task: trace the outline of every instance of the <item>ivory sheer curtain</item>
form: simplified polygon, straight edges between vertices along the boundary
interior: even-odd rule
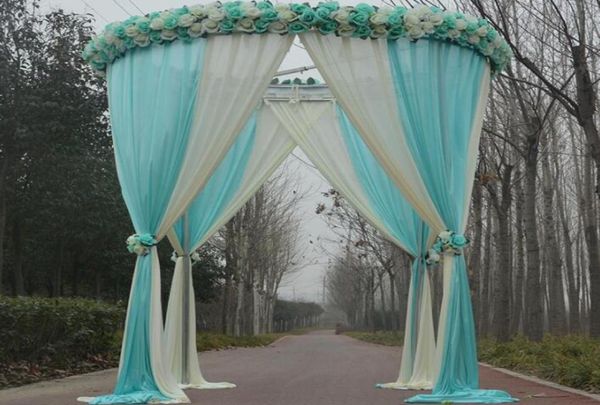
[[[267,35],[253,36],[239,35],[215,36],[190,42],[177,41],[168,45],[134,49],[108,67],[109,104],[118,174],[124,198],[137,234],[161,240],[206,182],[225,155],[250,116],[293,40],[292,36]],[[147,255],[138,256],[130,296],[116,387],[113,394],[96,397],[79,397],[81,401],[99,404],[159,402],[164,403],[182,403],[190,401],[178,385],[163,359],[163,326],[160,299],[160,267],[155,247],[151,246]],[[255,68],[246,69],[248,63]]]
[[[423,259],[428,246],[429,230],[372,154],[342,109],[332,101],[317,101],[305,102],[294,100],[290,102],[269,102],[268,106],[274,111],[295,141],[324,176],[370,223],[390,240],[416,258],[412,270],[409,303],[407,310],[406,337],[399,376],[396,382],[380,385],[385,388],[408,389],[431,389],[433,374],[433,356],[435,345],[429,276]]]
[[[195,297],[191,272],[184,272],[184,261],[188,262],[189,269],[192,265],[189,254],[198,248],[231,218],[254,194],[267,180],[294,148],[295,144],[269,109],[262,108],[254,112],[248,123],[206,185],[197,195],[186,211],[187,221],[181,218],[169,233],[169,239],[179,257],[177,258],[169,298],[165,327],[166,359],[171,371],[182,388],[210,389],[233,388],[234,384],[226,382],[210,383],[203,377],[198,360],[196,342],[196,332]],[[189,287],[188,338],[184,339],[183,321],[184,311],[183,299],[185,286]],[[188,342],[187,361],[182,360],[184,353],[182,346],[184,341]],[[186,236],[190,239],[188,243],[183,242]],[[188,378],[184,383],[184,373]]]
[[[434,235],[447,229],[463,234],[465,227],[483,115],[491,78],[489,66],[483,57],[468,49],[439,41],[423,39],[413,43],[405,39],[390,41],[384,39],[368,41],[307,33],[301,35],[302,42],[349,118],[386,172],[419,214],[429,225]],[[435,382],[432,394],[413,397],[407,402],[439,402],[443,401],[497,403],[515,401],[506,392],[479,389],[474,327],[464,257],[444,253],[444,293],[437,345]]]

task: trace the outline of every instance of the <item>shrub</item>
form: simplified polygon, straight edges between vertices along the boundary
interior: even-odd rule
[[[593,392],[600,392],[600,341],[585,337],[571,335],[573,336],[557,337],[547,336],[540,342],[533,342],[523,337],[517,337],[506,343],[499,343],[492,340],[481,340],[479,347],[479,359],[495,366],[519,371],[575,388],[581,389]]]
[[[24,361],[35,364],[48,365],[59,368],[66,367],[96,355],[118,352],[117,332],[122,328],[125,312],[123,307],[83,299],[13,298],[0,297],[0,363],[7,364]]]

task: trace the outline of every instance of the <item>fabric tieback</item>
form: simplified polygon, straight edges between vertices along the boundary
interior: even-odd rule
[[[201,260],[201,258],[198,252],[196,251],[195,251],[190,254],[188,254],[190,257],[193,263],[194,264],[199,261]],[[172,262],[176,262],[179,257],[185,257],[186,255],[187,254],[183,254],[179,255],[177,251],[173,251],[171,258]]]
[[[455,255],[462,255],[463,250],[471,241],[464,235],[455,233],[454,231],[447,230],[440,233],[437,237],[432,247],[426,255],[426,264],[431,265],[439,262],[443,253],[452,253]]]
[[[131,253],[135,253],[139,256],[146,256],[150,252],[150,248],[156,245],[158,242],[152,234],[145,233],[143,234],[134,234],[128,237],[126,241],[128,251]]]

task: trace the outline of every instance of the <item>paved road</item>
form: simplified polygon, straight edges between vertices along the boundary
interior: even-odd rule
[[[316,332],[305,335],[287,337],[266,348],[240,349],[202,353],[200,357],[202,368],[206,378],[211,381],[229,381],[237,384],[238,388],[226,390],[189,390],[188,394],[193,404],[220,405],[378,405],[398,404],[416,392],[375,389],[374,384],[396,379],[400,359],[400,349],[364,343],[345,336],[336,336],[330,332]],[[77,396],[93,396],[109,392],[114,384],[115,370],[107,371],[36,384],[15,389],[0,391],[0,405],[75,405]],[[599,402],[513,377],[482,366],[481,373],[481,384],[483,388],[490,387],[508,390],[525,404],[562,405],[569,404],[600,404]]]

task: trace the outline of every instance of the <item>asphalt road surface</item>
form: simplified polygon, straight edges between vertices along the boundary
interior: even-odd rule
[[[400,362],[400,349],[361,342],[345,336],[337,336],[329,331],[321,331],[299,336],[289,336],[267,347],[207,352],[200,354],[201,367],[208,381],[226,381],[236,383],[238,388],[223,390],[187,390],[193,404],[214,405],[380,405],[399,404],[417,392],[376,389],[375,384],[396,380]],[[75,405],[77,396],[93,396],[109,393],[114,385],[116,370],[108,370],[100,372],[0,391],[0,405]],[[481,387],[507,390],[524,404],[558,405],[583,404],[600,405],[599,401],[552,388],[501,373],[486,367],[481,367]]]

